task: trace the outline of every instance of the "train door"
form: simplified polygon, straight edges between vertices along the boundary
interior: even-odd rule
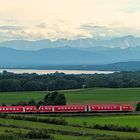
[[[25,107],[23,107],[23,112],[26,112]]]
[[[56,111],[55,110],[53,105],[52,108],[52,112]]]
[[[87,112],[91,112],[91,106],[87,106]]]

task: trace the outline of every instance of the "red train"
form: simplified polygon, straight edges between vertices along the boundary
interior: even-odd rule
[[[80,112],[78,113],[87,112],[115,112],[119,111],[117,112],[124,112],[128,111],[130,112],[134,111],[134,109],[132,105],[130,104],[98,104],[94,105],[71,105],[55,106],[41,106],[38,108],[35,106],[0,106],[0,113],[67,113],[71,112],[75,113],[78,112],[76,113]]]

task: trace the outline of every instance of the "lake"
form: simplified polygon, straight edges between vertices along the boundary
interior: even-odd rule
[[[94,73],[101,74],[110,74],[115,72],[113,71],[98,71],[90,70],[92,71],[86,70],[43,70],[29,69],[0,69],[0,72],[3,72],[4,70],[10,72],[18,74],[25,73],[29,73],[29,74],[33,73],[42,74],[46,74],[55,73],[56,71],[62,73],[60,72],[67,74],[96,74]]]

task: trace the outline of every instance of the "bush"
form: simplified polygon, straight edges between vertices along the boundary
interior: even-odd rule
[[[136,105],[136,111],[140,111],[140,103],[139,101]]]
[[[54,138],[50,135],[49,135],[47,131],[42,129],[43,130],[32,130],[26,134],[26,138],[33,139],[45,139],[54,140]]]
[[[56,91],[51,93],[50,93],[45,96],[43,100],[44,104],[47,105],[66,105],[66,99],[64,95],[65,94],[60,93]]]
[[[93,128],[103,130],[110,130],[117,131],[130,132],[136,132],[139,130],[135,127],[125,126],[119,126],[110,124],[108,125],[106,124],[102,126],[102,125],[97,124],[93,126]]]

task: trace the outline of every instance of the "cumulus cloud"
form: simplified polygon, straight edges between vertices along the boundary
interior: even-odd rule
[[[47,38],[53,40],[64,38],[73,39],[78,38],[91,37],[91,34],[89,32],[78,27],[76,27],[71,24],[65,24],[65,22],[59,22],[51,24],[47,24],[44,22],[42,22],[38,24],[37,25],[24,27],[16,26],[0,26],[0,41],[10,40],[15,39],[21,39],[34,40],[45,39]]]
[[[122,24],[118,22],[118,25],[114,25],[113,23],[106,25],[99,25],[92,23],[94,24],[89,23],[91,24],[85,24],[81,25],[81,27],[80,28],[85,31],[89,32],[92,36],[94,38],[108,38],[118,36],[116,37],[120,36],[124,36],[132,34],[133,35],[139,36],[140,34],[140,29],[139,31],[138,27],[127,27]]]
[[[130,34],[140,36],[140,30],[139,32],[140,24],[140,0],[80,0],[58,0],[60,1],[54,0],[14,0],[10,1],[8,0],[0,0],[1,3],[0,8],[0,41],[8,39],[27,39],[32,40],[48,38],[53,40],[61,38],[68,38],[72,39],[75,38],[92,37],[96,38],[117,36]]]

